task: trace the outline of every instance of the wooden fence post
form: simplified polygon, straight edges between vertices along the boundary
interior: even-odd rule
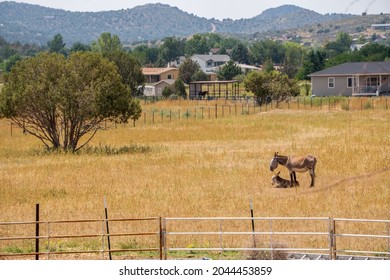
[[[337,259],[336,246],[336,235],[335,237],[336,231],[336,226],[335,221],[333,218],[329,218],[329,251],[330,249],[329,255],[329,259],[331,260],[335,260]]]

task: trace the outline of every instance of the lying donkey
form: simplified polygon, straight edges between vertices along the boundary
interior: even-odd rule
[[[276,186],[274,187],[279,188],[287,188],[291,186],[291,181],[289,180],[287,180],[279,176],[280,172],[280,170],[277,174],[272,177],[272,181],[271,184],[273,185],[275,184]],[[296,186],[299,186],[299,182],[297,180],[295,183]]]

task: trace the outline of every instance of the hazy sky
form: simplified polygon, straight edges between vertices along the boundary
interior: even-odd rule
[[[21,2],[40,5],[45,7],[58,8],[73,11],[99,11],[116,10],[132,8],[139,5],[143,5],[149,3],[162,3],[177,7],[185,12],[192,13],[201,17],[221,19],[226,18],[236,19],[245,18],[250,18],[259,14],[266,9],[280,6],[286,4],[291,4],[315,11],[322,14],[329,13],[343,13],[360,14],[365,11],[370,14],[390,13],[390,4],[389,0],[293,0],[289,1],[285,0],[226,0],[161,0],[157,1],[149,0],[22,0],[17,2]]]

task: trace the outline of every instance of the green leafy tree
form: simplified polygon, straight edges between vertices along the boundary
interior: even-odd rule
[[[271,95],[270,89],[268,86],[269,78],[268,80],[268,75],[266,72],[262,72],[252,71],[246,77],[244,81],[244,85],[246,90],[252,92],[257,98],[259,102],[264,102],[265,98]]]
[[[182,80],[178,79],[174,82],[173,87],[174,94],[175,94],[180,97],[185,98],[187,97],[185,85]]]
[[[277,71],[274,71],[270,73],[268,78],[269,80],[268,85],[270,93],[271,91],[271,96],[274,100],[281,101],[285,100],[289,97],[292,96],[298,96],[300,93],[300,88],[296,80],[292,79],[291,79],[285,74],[281,73]]]
[[[22,58],[19,54],[15,54],[15,55],[10,56],[7,60],[3,62],[4,66],[4,71],[6,72],[10,72],[12,68],[16,65],[16,63],[22,60]]]
[[[263,71],[267,73],[274,71],[274,61],[273,63],[272,59],[268,58],[264,61],[263,66]]]
[[[181,39],[180,39],[173,37],[168,37],[166,38],[165,38],[163,43],[159,49],[159,54],[158,59],[161,61],[160,64],[167,65],[167,63],[172,61],[176,59],[180,56],[184,56],[184,52],[185,42]]]
[[[240,67],[232,60],[230,60],[224,65],[219,68],[218,73],[218,79],[223,80],[231,80],[236,76],[242,74],[242,71]]]
[[[323,70],[325,68],[326,60],[326,55],[325,51],[321,50],[310,50],[305,57],[301,67],[298,71],[296,75],[296,78],[300,80],[309,80],[311,79],[307,76],[312,73]]]
[[[330,56],[332,56],[343,53],[344,52],[350,51],[350,47],[352,43],[352,37],[348,34],[345,32],[339,32],[336,37],[336,40],[331,42],[327,43],[324,48],[330,53]]]
[[[251,63],[260,65],[264,63],[267,59],[269,59],[276,63],[282,63],[284,58],[285,53],[285,49],[284,47],[280,42],[274,41],[270,39],[269,39],[264,40],[259,42],[255,42],[250,48],[249,51],[249,55]]]
[[[196,34],[192,36],[192,38],[187,41],[185,47],[185,55],[188,56],[188,57],[193,55],[194,54],[205,54],[209,52],[210,48],[205,37],[200,34]]]
[[[117,35],[111,35],[111,33],[107,32],[101,34],[97,41],[92,42],[91,46],[92,50],[92,51],[100,53],[104,55],[105,54],[113,52],[122,51],[122,45],[120,39]]]
[[[257,97],[260,102],[264,102],[267,97],[271,97],[276,100],[281,101],[285,99],[290,96],[295,96],[299,95],[300,91],[298,83],[294,80],[288,78],[288,76],[277,71],[270,72],[252,72],[248,74],[244,81],[244,85],[246,90],[251,92]]]
[[[282,72],[288,76],[290,78],[294,78],[298,72],[302,65],[304,54],[304,52],[302,48],[298,43],[288,42],[284,45],[285,49],[285,56],[284,58]]]
[[[63,38],[61,34],[56,34],[52,40],[47,42],[47,44],[50,53],[57,53],[66,54],[66,52],[65,48],[66,44],[64,43]]]
[[[57,54],[42,53],[35,57],[25,59],[16,65],[6,77],[4,86],[0,94],[0,114],[10,119],[28,133],[36,137],[49,149],[61,150],[75,152],[88,143],[103,126],[101,124],[106,120],[111,120],[117,122],[126,122],[130,119],[136,119],[140,117],[141,113],[140,105],[132,99],[129,87],[124,84],[114,64],[105,59],[101,55],[88,52],[75,52],[66,59],[63,55]]]
[[[91,46],[89,45],[84,44],[80,42],[75,42],[72,46],[70,50],[71,52],[84,51],[91,51]]]
[[[137,60],[130,54],[123,51],[117,51],[111,52],[106,54],[105,57],[109,59],[110,61],[114,62],[118,70],[118,71],[122,78],[122,82],[129,87],[133,96],[137,96],[141,94],[143,90],[142,89],[146,81],[145,77],[142,72],[141,66]]]
[[[193,61],[193,60],[189,58],[180,64],[179,69],[179,79],[183,81],[184,83],[189,84],[191,81],[198,80],[196,77],[196,74],[201,71],[202,72],[200,65],[195,61]]]
[[[233,60],[240,63],[247,64],[249,63],[249,55],[248,48],[242,43],[238,43],[232,50],[231,56],[232,60]]]
[[[200,69],[197,71],[196,71],[192,77],[192,81],[206,81],[208,79],[207,74]]]
[[[162,92],[162,96],[166,98],[169,98],[173,93],[173,88],[172,90],[171,86],[165,86]]]
[[[158,59],[159,51],[159,49],[155,47],[150,47],[147,45],[141,45],[137,46],[132,50],[131,55],[137,59],[141,65],[151,65],[155,64]]]

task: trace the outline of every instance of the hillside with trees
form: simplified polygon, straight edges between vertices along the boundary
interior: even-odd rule
[[[261,34],[274,30],[278,32],[293,28],[298,28],[317,23],[323,23],[352,17],[352,15],[340,14],[332,14],[322,15],[310,10],[291,5],[285,5],[277,8],[269,9],[250,19],[233,20],[229,19],[219,20],[202,18],[182,11],[175,7],[163,4],[148,4],[124,10],[99,12],[73,12],[34,5],[11,2],[0,2],[0,35],[8,41],[44,45],[57,33],[62,34],[66,44],[70,45],[76,42],[89,43],[94,40],[102,33],[107,32],[118,35],[123,43],[127,44],[142,41],[150,41],[162,39],[171,36],[187,37],[197,33],[204,33],[209,32],[215,27],[217,33],[230,34]]]

